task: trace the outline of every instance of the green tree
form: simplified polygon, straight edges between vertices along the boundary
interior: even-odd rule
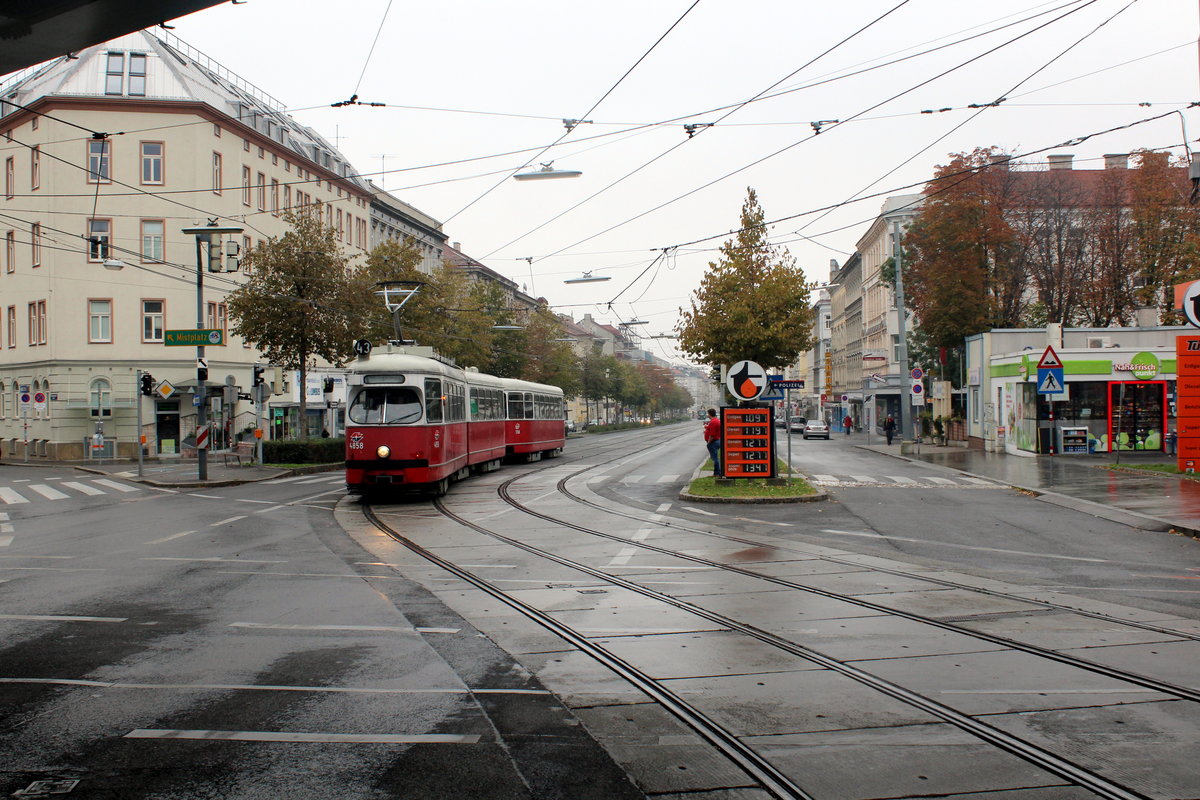
[[[683,351],[707,364],[732,364],[745,358],[768,368],[782,368],[794,362],[800,353],[811,348],[813,343],[813,315],[809,298],[810,288],[802,271],[788,252],[770,244],[763,211],[754,190],[750,188],[741,212],[741,229],[720,247],[720,260],[710,263],[699,289],[694,292],[689,310],[680,309],[681,317],[675,328]]]
[[[300,414],[302,437],[307,437],[306,416],[306,384],[308,371],[318,357],[339,367],[350,354],[354,335],[347,309],[351,303],[351,282],[347,276],[348,264],[333,229],[325,227],[316,215],[287,213],[286,219],[291,228],[287,233],[250,252],[246,257],[247,281],[228,296],[227,302],[232,332],[257,346],[271,363],[300,373]]]

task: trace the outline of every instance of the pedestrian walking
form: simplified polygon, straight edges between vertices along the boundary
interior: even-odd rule
[[[843,421],[843,427],[844,425],[846,435],[849,436],[851,432],[853,425],[853,420],[850,415],[846,415]]]
[[[888,445],[891,445],[896,428],[896,424],[892,415],[888,415],[883,425],[883,427],[886,437]]]
[[[720,452],[722,433],[720,419],[715,408],[709,408],[707,412],[709,418],[704,427],[704,439],[713,464],[713,477],[723,477],[720,460]]]

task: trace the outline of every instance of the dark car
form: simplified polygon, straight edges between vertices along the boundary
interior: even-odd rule
[[[806,417],[800,416],[794,416],[788,419],[788,428],[789,432],[803,432],[804,428],[808,421]]]

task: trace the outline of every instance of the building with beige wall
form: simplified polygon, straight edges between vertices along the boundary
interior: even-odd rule
[[[196,424],[196,348],[165,346],[166,330],[197,328],[197,275],[203,276],[202,327],[228,330],[225,296],[245,279],[241,272],[219,271],[199,270],[196,239],[181,230],[213,221],[244,230],[226,238],[246,249],[286,232],[285,209],[321,214],[351,256],[366,254],[369,243],[372,192],[348,162],[325,138],[279,111],[284,105],[178,40],[139,32],[41,66],[0,87],[0,159],[5,165],[5,192],[0,198],[0,234],[5,238],[0,280],[0,428],[4,456],[72,459],[90,456],[89,438],[102,428],[105,454],[133,456],[139,403],[149,453],[177,454]],[[252,344],[227,335],[224,346],[207,346],[210,392],[220,396],[201,398],[216,415],[215,444],[253,424],[255,408],[235,394],[249,392],[252,365],[262,358]],[[177,387],[172,396],[143,397],[135,378],[140,369]],[[294,404],[278,397],[266,415],[283,417]]]

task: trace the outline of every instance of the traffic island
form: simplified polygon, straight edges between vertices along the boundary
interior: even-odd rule
[[[679,499],[694,502],[759,504],[780,503],[816,502],[828,499],[828,494],[816,489],[801,477],[764,479],[733,479],[715,478],[709,475],[695,477],[679,495]]]

